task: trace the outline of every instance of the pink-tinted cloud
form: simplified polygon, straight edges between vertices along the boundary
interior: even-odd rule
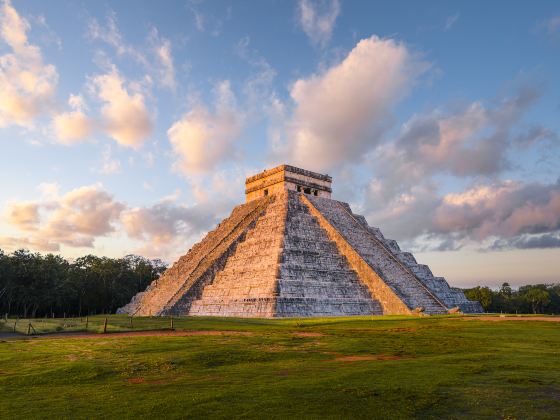
[[[335,26],[336,20],[340,13],[340,4],[339,0],[320,1],[304,0],[299,0],[298,5],[298,17],[300,26],[309,38],[313,44],[325,47],[330,39]]]
[[[359,42],[351,52],[339,63],[318,74],[295,82],[290,92],[295,105],[293,114],[286,124],[284,141],[276,142],[274,152],[278,159],[312,167],[311,169],[324,170],[360,160],[364,154],[378,145],[385,131],[389,127],[392,120],[391,109],[406,92],[417,77],[428,68],[428,64],[417,59],[404,44],[388,39],[383,39],[373,36]]]
[[[401,195],[386,204],[382,209],[369,213],[369,219],[376,225],[381,226],[388,235],[400,240],[406,239],[411,240],[423,235],[442,241],[452,241],[455,249],[469,242],[482,243],[487,240],[495,239],[513,243],[521,243],[521,238],[527,239],[525,235],[555,235],[560,229],[560,182],[553,184],[527,183],[503,181],[490,184],[478,185],[459,193],[452,193],[439,197],[434,189],[418,187],[413,188],[410,193]],[[535,236],[532,241],[535,245],[539,236]]]
[[[28,244],[33,244],[38,247],[45,245],[41,250],[52,250],[62,244],[72,247],[93,247],[96,238],[106,236],[116,231],[115,225],[125,207],[123,203],[114,200],[112,196],[96,185],[77,188],[62,196],[51,200],[40,202],[34,202],[12,203],[8,208],[7,221],[15,228],[27,232],[27,236],[21,239],[22,246]],[[18,238],[1,238],[2,246],[11,246],[16,243]]]
[[[214,112],[210,111],[203,105],[196,106],[170,127],[167,133],[172,147],[177,157],[174,167],[185,175],[211,172],[219,163],[226,159],[231,159],[235,148],[234,142],[240,135],[243,123],[243,112],[237,106],[229,82],[225,81],[218,84],[216,88],[216,103]]]
[[[4,0],[0,5],[0,41],[4,43],[10,48],[11,52],[0,56],[0,128],[8,125],[31,126],[36,118],[44,113],[48,113],[53,102],[58,80],[58,76],[55,66],[43,63],[42,54],[40,48],[28,42],[27,32],[30,27],[29,22],[20,16],[9,0]]]

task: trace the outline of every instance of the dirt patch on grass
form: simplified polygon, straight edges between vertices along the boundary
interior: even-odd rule
[[[34,338],[79,338],[104,339],[130,337],[169,337],[200,336],[214,336],[237,335],[252,335],[251,332],[221,330],[187,330],[183,331],[159,330],[152,330],[150,331],[138,331],[118,332],[102,334],[100,333],[83,333],[79,332],[57,333],[34,336]]]
[[[460,319],[464,320],[473,321],[477,320],[488,321],[539,321],[556,322],[560,322],[560,317],[554,316],[476,316],[472,317],[461,317]]]
[[[143,384],[145,383],[150,384],[161,385],[170,383],[170,380],[163,379],[151,380],[147,380],[143,377],[132,377],[134,378],[129,378],[128,377],[127,382],[131,384]]]
[[[264,345],[262,346],[256,346],[257,349],[267,352],[271,352],[274,353],[278,352],[282,352],[286,351],[286,347],[279,345]]]
[[[297,337],[321,337],[325,336],[325,334],[318,332],[294,332],[293,335]]]

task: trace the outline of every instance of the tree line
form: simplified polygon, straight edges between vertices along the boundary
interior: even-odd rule
[[[515,290],[506,282],[497,291],[493,290],[488,287],[477,287],[464,290],[466,297],[471,300],[475,300],[479,301],[486,312],[503,313],[507,313],[560,314],[560,284],[539,284],[522,286]]]
[[[112,258],[87,255],[70,262],[59,255],[34,253],[27,250],[19,250],[7,255],[0,248],[0,314],[25,317],[62,316],[78,316],[103,313],[113,313],[120,307],[128,303],[137,292],[142,291],[165,271],[166,265],[160,260],[150,260],[140,256],[128,255],[122,258]],[[466,298],[479,301],[486,312],[520,313],[560,313],[560,284],[547,285],[543,284],[522,286],[515,290],[508,283],[504,283],[499,290],[493,290],[488,287],[477,287],[464,290]]]
[[[135,255],[128,255],[122,258],[112,258],[89,255],[78,258],[71,262],[58,255],[34,253],[26,250],[19,250],[7,255],[0,248],[0,314],[25,317],[61,316],[78,316],[105,313],[113,313],[120,307],[128,303],[137,292],[145,289],[150,283],[161,275],[166,268],[165,264],[160,260],[151,260]]]

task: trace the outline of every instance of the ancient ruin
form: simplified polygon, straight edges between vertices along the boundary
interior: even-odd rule
[[[282,165],[246,179],[246,203],[235,207],[229,217],[225,219],[144,291],[136,295],[129,304],[118,311],[135,316],[180,315],[204,315],[250,317],[296,317],[401,314],[443,314],[459,311],[470,313],[483,311],[479,303],[467,300],[460,289],[450,287],[444,278],[434,276],[428,266],[417,263],[413,255],[400,249],[396,241],[385,238],[378,228],[370,227],[364,217],[353,213],[348,204],[331,199],[331,177],[288,165]]]

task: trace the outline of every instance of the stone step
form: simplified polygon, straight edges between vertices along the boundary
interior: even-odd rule
[[[354,298],[371,299],[369,291],[359,283],[346,282],[343,284],[330,284],[318,281],[299,281],[287,280],[281,279],[278,285],[278,294],[282,297],[288,297],[337,298]]]
[[[247,317],[269,317],[274,316],[275,298],[250,299],[226,300],[222,299],[213,299],[199,300],[192,303],[189,314],[193,316],[224,316]]]
[[[336,254],[321,254],[316,252],[284,250],[279,261],[285,266],[297,266],[308,267],[312,269],[326,268],[331,269],[343,269],[348,267],[348,263],[343,256]]]
[[[281,317],[323,316],[341,316],[364,315],[380,315],[384,312],[378,302],[371,299],[325,299],[303,298],[286,298],[278,297],[276,304],[276,316]]]
[[[267,298],[276,294],[276,289],[272,280],[268,283],[254,284],[244,284],[241,286],[234,288],[227,288],[214,285],[209,285],[204,288],[200,301],[203,302],[213,298],[221,298],[225,299],[230,298],[238,298],[247,296],[253,298]]]
[[[308,237],[300,236],[291,236],[285,235],[283,246],[284,250],[306,250],[324,253],[334,254],[338,253],[338,249],[334,243],[329,240],[321,240],[317,238],[316,240],[310,241]]]
[[[350,268],[339,270],[311,269],[307,267],[293,267],[281,266],[279,271],[282,279],[298,281],[306,281],[315,280],[327,283],[333,283],[349,281],[359,281],[355,272]]]

